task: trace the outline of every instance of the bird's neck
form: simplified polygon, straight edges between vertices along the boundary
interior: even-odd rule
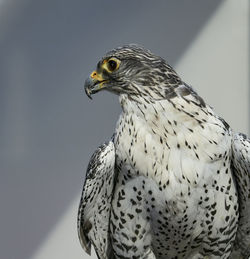
[[[200,132],[203,131],[205,125],[210,124],[216,125],[221,123],[214,114],[213,110],[207,106],[202,107],[192,95],[188,96],[185,99],[180,96],[171,99],[155,100],[136,97],[136,99],[125,94],[120,96],[120,102],[123,112],[123,116],[130,120],[131,115],[135,125],[136,123],[138,127],[144,127],[160,135],[164,132],[169,136],[174,136],[184,130],[191,133],[196,129]]]
[[[197,108],[189,104],[181,103],[178,97],[174,99],[170,100],[166,99],[162,100],[156,100],[154,99],[135,96],[129,96],[126,94],[122,94],[119,99],[123,112],[123,116],[128,117],[132,116],[136,120],[151,127],[168,127],[168,126],[172,129],[178,122],[181,123],[189,122],[195,120],[193,118],[187,115],[188,112],[192,113],[196,112]],[[182,106],[182,109],[178,108]]]

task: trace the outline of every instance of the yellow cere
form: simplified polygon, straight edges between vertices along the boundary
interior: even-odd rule
[[[91,76],[91,78],[99,81],[103,81],[104,80],[101,74],[99,74],[95,71],[93,71],[90,76]]]

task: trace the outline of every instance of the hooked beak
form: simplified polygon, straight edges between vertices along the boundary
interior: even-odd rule
[[[90,76],[90,77],[86,79],[84,86],[86,94],[90,99],[92,99],[91,95],[96,93],[102,89],[103,88],[104,88],[103,84],[109,80],[107,80],[103,79],[102,75],[97,73],[96,71],[93,71]]]

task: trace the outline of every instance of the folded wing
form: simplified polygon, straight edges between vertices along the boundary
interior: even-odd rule
[[[91,245],[93,245],[99,258],[112,258],[113,256],[112,247],[110,243],[109,230],[109,220],[115,173],[114,167],[115,163],[115,151],[113,142],[111,141],[107,144],[103,144],[95,151],[90,160],[87,170],[78,212],[78,234],[80,242],[84,250],[90,255],[91,249]]]
[[[243,258],[250,258],[250,140],[243,134],[235,134],[233,139],[232,148],[232,166],[234,175],[236,180],[239,199],[239,223],[237,233],[235,246],[236,250],[240,253]]]

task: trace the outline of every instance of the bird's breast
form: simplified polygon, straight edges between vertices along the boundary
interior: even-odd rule
[[[115,139],[116,161],[118,176],[116,187],[112,204],[114,212],[119,215],[121,209],[135,216],[135,224],[145,219],[151,222],[150,227],[164,239],[174,240],[170,245],[179,247],[179,240],[183,238],[183,248],[187,243],[189,239],[204,238],[209,234],[213,238],[218,232],[218,227],[227,226],[229,217],[233,223],[234,207],[237,202],[234,183],[230,169],[230,133],[225,130],[218,120],[214,123],[203,123],[201,127],[198,123],[182,120],[177,116],[173,119],[165,114],[151,113],[143,118],[134,113],[122,113],[118,122]],[[133,225],[129,219],[124,229],[132,229]],[[212,215],[210,220],[205,221],[209,211]],[[178,236],[174,231],[178,228]],[[154,115],[159,118],[152,119]]]
[[[224,137],[220,139],[221,134],[216,132],[208,126],[202,128],[194,124],[192,129],[179,121],[169,120],[165,118],[163,114],[158,114],[158,119],[143,119],[132,113],[126,113],[121,115],[117,125],[115,141],[116,153],[116,164],[121,167],[129,174],[134,175],[142,175],[146,177],[150,177],[159,183],[165,186],[171,179],[181,183],[184,179],[188,183],[196,185],[201,177],[209,177],[212,172],[217,168],[222,166],[223,160],[222,158],[228,151],[230,143],[230,138]]]

